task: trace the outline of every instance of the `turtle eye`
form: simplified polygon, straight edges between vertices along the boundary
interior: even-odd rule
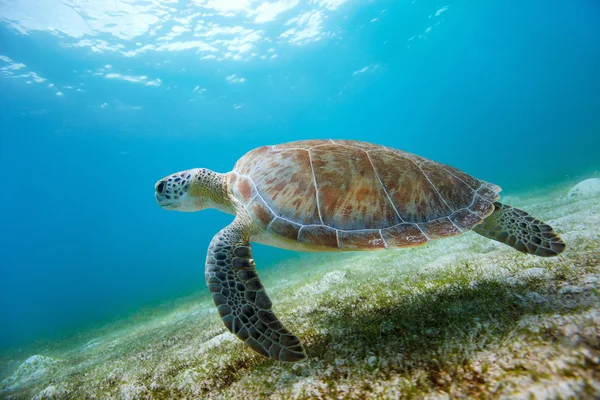
[[[164,181],[160,181],[156,187],[156,190],[158,194],[162,194],[165,188],[165,183]]]

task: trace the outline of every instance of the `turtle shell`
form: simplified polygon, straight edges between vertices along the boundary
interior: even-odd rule
[[[298,248],[306,250],[354,250],[417,246],[435,238],[457,235],[476,226],[495,209],[493,203],[499,196],[500,187],[477,179],[455,168],[406,152],[370,143],[345,140],[307,140],[257,148],[244,155],[236,164],[228,179],[231,194],[252,214],[264,237],[278,238],[281,247]]]

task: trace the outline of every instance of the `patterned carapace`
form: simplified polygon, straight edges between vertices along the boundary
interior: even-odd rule
[[[422,244],[433,238],[456,235],[477,225],[494,210],[493,202],[498,198],[499,187],[476,179],[452,167],[428,160],[413,154],[369,143],[344,140],[308,140],[258,148],[248,153],[237,162],[228,179],[232,195],[245,205],[267,232],[303,244],[305,248],[366,249],[393,247],[408,247]]]

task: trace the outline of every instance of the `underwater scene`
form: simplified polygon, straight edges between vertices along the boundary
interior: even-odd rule
[[[0,166],[3,172],[0,221],[0,399],[439,399],[462,398],[521,399],[600,399],[600,4],[595,0],[565,1],[349,0],[0,0]]]

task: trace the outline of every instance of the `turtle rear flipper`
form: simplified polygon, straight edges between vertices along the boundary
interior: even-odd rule
[[[262,355],[276,360],[292,362],[303,360],[306,356],[299,339],[285,328],[271,309],[272,303],[259,279],[252,256],[248,236],[244,233],[249,227],[238,217],[214,237],[209,247],[206,263],[205,278],[223,322],[227,328],[255,351]]]
[[[496,202],[494,202],[495,209],[489,217],[485,218],[482,224],[473,228],[474,231],[486,237],[508,245],[524,253],[545,257],[549,257],[556,256],[565,250],[566,246],[562,240],[554,231],[552,227],[541,221],[531,216],[526,212],[516,208]]]

